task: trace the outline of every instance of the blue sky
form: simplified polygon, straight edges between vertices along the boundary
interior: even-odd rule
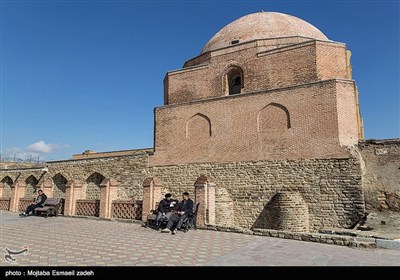
[[[163,79],[167,71],[180,69],[185,61],[198,55],[208,40],[225,25],[244,15],[262,10],[280,12],[296,16],[314,25],[332,40],[346,43],[352,54],[353,79],[357,82],[366,139],[400,138],[399,65],[399,26],[400,1],[189,1],[78,1],[0,0],[0,118],[0,141],[2,158],[45,161],[66,159],[85,150],[106,151],[153,147],[153,108],[163,105]]]

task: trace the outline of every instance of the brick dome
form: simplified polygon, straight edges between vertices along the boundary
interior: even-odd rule
[[[203,48],[202,53],[203,53],[220,48],[230,46],[233,44],[240,43],[257,39],[262,39],[282,37],[299,36],[322,40],[329,40],[322,32],[312,25],[305,21],[296,17],[290,15],[274,12],[263,12],[263,11],[244,16],[232,22],[223,28],[211,38]]]

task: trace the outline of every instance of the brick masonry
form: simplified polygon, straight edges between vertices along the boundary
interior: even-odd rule
[[[157,108],[155,112],[156,121],[155,140],[155,151],[154,156],[150,158],[151,165],[165,165],[195,162],[210,162],[245,161],[267,159],[283,159],[346,157],[350,155],[340,145],[350,145],[358,143],[357,116],[356,111],[350,109],[356,107],[354,82],[349,81],[331,80],[327,81],[270,91],[225,97]],[[340,97],[344,100],[339,102]]]

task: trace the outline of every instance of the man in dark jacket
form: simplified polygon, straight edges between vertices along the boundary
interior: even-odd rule
[[[169,219],[171,215],[171,211],[172,211],[176,203],[177,202],[171,199],[172,195],[170,193],[166,193],[164,199],[160,201],[157,209],[156,224],[156,229],[159,229],[161,225],[162,222]]]
[[[35,202],[31,203],[27,208],[25,212],[20,214],[21,217],[25,217],[29,215],[30,212],[39,207],[42,207],[47,198],[47,197],[43,192],[42,190],[38,190],[38,197],[37,197]]]
[[[170,232],[175,235],[177,229],[180,230],[183,223],[190,213],[193,213],[193,202],[194,201],[189,198],[189,193],[184,191],[183,195],[183,199],[179,204],[177,207],[176,211],[174,211],[168,221],[167,227],[161,232]],[[175,226],[176,222],[177,224],[175,228]]]

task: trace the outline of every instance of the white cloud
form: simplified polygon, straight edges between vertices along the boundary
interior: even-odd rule
[[[31,152],[27,152],[22,149],[23,148],[15,147],[10,147],[12,148],[7,148],[4,150],[4,154],[2,156],[2,160],[17,161],[25,161],[30,160],[37,159],[39,155],[38,153]]]
[[[53,144],[49,143],[47,144],[42,140],[32,144],[27,147],[29,152],[46,153],[52,153],[58,150],[69,147],[69,145],[65,144]]]
[[[0,151],[1,155],[1,161],[6,161],[25,162],[29,161],[30,162],[35,162],[40,160],[44,161],[43,160],[47,157],[42,154],[51,155],[52,158],[56,152],[63,149],[71,147],[70,145],[64,144],[53,144],[49,143],[47,144],[42,140],[37,142],[30,145],[25,149],[18,147],[5,148],[3,151]]]

